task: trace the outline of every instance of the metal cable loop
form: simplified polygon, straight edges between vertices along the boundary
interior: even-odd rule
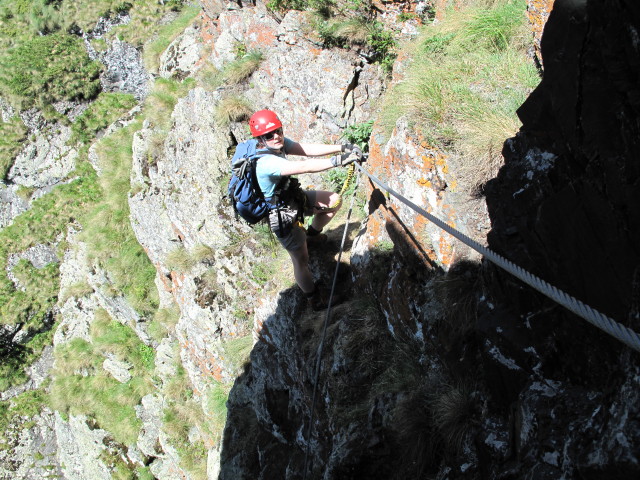
[[[460,232],[393,190],[386,184],[357,164],[357,168],[368,176],[370,180],[376,183],[403,203],[454,237],[483,255],[484,257],[544,295],[550,298],[598,328],[602,330],[636,351],[640,352],[640,335],[633,330],[619,323],[570,295],[527,271]]]

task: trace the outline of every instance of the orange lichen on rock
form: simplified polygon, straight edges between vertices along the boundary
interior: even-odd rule
[[[252,47],[257,46],[262,48],[270,46],[276,45],[277,41],[276,31],[267,28],[263,25],[251,25],[248,29],[246,34],[246,38],[252,39]]]
[[[213,45],[214,41],[219,35],[216,22],[203,12],[202,12],[200,16],[200,20],[202,26],[199,32],[199,36],[201,40],[203,45]]]
[[[453,261],[454,255],[453,253],[454,251],[453,245],[451,244],[447,234],[442,233],[440,237],[439,245],[440,261],[444,266],[450,267]]]
[[[422,169],[424,172],[428,172],[434,169],[435,165],[435,163],[434,158],[430,155],[425,155],[427,154],[423,155],[422,156],[422,160],[423,162]]]
[[[540,53],[540,43],[543,31],[550,12],[553,8],[555,0],[527,0],[527,14],[531,31],[532,31],[534,38],[534,47],[536,54],[540,59],[542,61]]]
[[[190,359],[197,367],[197,371],[201,372],[203,375],[212,377],[217,381],[222,382],[223,378],[222,374],[223,370],[216,357],[212,355],[208,355],[205,359],[198,355],[199,351],[195,346],[188,342],[184,342],[182,345],[182,349],[188,353]]]

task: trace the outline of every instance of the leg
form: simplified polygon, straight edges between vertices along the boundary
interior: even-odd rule
[[[341,199],[338,193],[326,191],[307,191],[308,204],[312,206],[310,212],[314,215],[311,225],[316,231],[321,231],[325,225],[327,225],[341,206]]]
[[[315,286],[308,264],[309,257],[306,242],[305,242],[296,250],[288,250],[288,252],[292,261],[295,279],[298,285],[305,294],[314,292]]]
[[[279,242],[286,250],[291,258],[296,282],[302,291],[306,294],[312,293],[315,289],[315,285],[308,265],[309,257],[307,247],[305,229],[301,226],[295,224],[287,236],[282,237],[278,237]]]

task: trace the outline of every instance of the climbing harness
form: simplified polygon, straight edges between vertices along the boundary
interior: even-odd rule
[[[369,177],[371,181],[377,184],[400,201],[448,233],[483,255],[484,257],[544,295],[550,298],[598,328],[602,330],[636,351],[640,352],[640,335],[633,330],[621,324],[570,295],[560,290],[508,260],[448,225],[396,192],[378,178],[364,170],[361,166],[357,165],[358,169]]]
[[[308,465],[309,450],[311,442],[311,436],[314,418],[314,414],[317,392],[317,387],[320,371],[322,354],[326,337],[327,327],[329,322],[333,298],[336,285],[342,255],[344,248],[350,220],[353,209],[353,205],[357,186],[357,177],[356,180],[356,186],[351,196],[350,205],[345,222],[344,229],[331,288],[320,342],[318,346],[316,366],[315,370],[311,408],[309,423],[307,430],[307,444],[306,448],[303,475],[303,480],[306,480]],[[349,168],[347,178],[340,193],[342,195],[346,191],[354,176],[355,168],[353,162]]]

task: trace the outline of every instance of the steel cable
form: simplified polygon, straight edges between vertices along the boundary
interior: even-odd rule
[[[483,255],[484,257],[544,295],[550,298],[598,328],[602,330],[636,351],[640,352],[640,335],[633,330],[619,323],[595,309],[585,304],[579,300],[527,271],[460,232],[393,190],[389,186],[357,164],[357,168],[368,176],[370,180],[377,184],[400,201],[445,231],[465,244]]]

